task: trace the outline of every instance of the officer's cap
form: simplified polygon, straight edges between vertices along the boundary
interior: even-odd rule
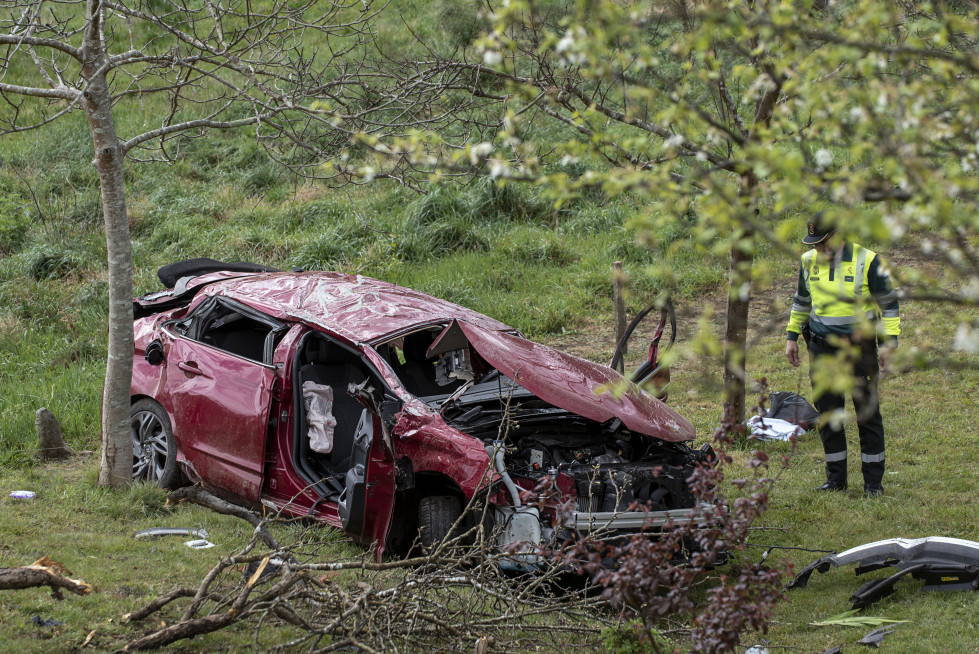
[[[807,224],[807,232],[802,241],[804,244],[811,245],[817,244],[825,240],[836,231],[835,225],[830,224],[824,212],[820,211],[811,218]]]

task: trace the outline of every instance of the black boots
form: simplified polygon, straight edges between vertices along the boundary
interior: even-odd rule
[[[884,494],[884,490],[881,483],[877,482],[878,483],[864,483],[864,496],[869,498],[872,497],[878,497]]]

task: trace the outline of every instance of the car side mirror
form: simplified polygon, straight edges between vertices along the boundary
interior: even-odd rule
[[[162,342],[158,339],[149,342],[144,357],[149,364],[155,366],[160,365],[164,362],[165,358]]]

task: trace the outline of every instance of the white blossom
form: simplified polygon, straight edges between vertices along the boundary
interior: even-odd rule
[[[953,343],[953,349],[971,354],[979,354],[979,330],[965,323],[959,323],[957,331]]]
[[[470,163],[476,165],[492,152],[493,148],[492,144],[484,141],[472,146],[470,149],[469,154]]]
[[[862,122],[867,114],[862,107],[857,106],[851,108],[849,112],[849,117],[851,122]]]
[[[491,177],[495,178],[506,177],[510,176],[510,169],[506,162],[499,158],[494,158],[489,161],[489,170]]]
[[[825,148],[821,148],[814,155],[816,165],[822,168],[826,168],[833,164],[833,155],[831,151]]]
[[[934,251],[934,243],[930,239],[926,239],[922,241],[921,248],[922,253],[926,255],[931,255]]]
[[[486,65],[493,66],[498,64],[502,62],[502,54],[496,50],[490,49],[483,52],[483,60]]]
[[[361,177],[364,181],[369,182],[373,181],[375,179],[377,172],[375,168],[371,166],[365,166],[360,169],[359,173]]]
[[[571,31],[568,31],[558,42],[555,47],[556,52],[560,53],[568,51],[573,48],[575,41],[574,36]]]
[[[963,299],[974,302],[979,301],[979,277],[974,277],[961,289],[960,293]]]
[[[677,134],[673,134],[663,142],[666,149],[673,149],[683,145],[684,139],[681,135]]]
[[[578,162],[578,158],[574,156],[570,155],[564,155],[560,160],[560,165],[565,166],[573,165]]]
[[[901,238],[906,233],[906,227],[903,222],[893,215],[885,215],[883,219],[884,224],[887,228],[892,238],[897,239]]]

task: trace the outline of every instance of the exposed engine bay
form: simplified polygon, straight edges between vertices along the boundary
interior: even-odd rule
[[[657,512],[694,508],[697,502],[687,483],[694,464],[711,461],[714,453],[708,445],[698,451],[680,443],[671,443],[628,430],[617,420],[599,423],[546,403],[494,370],[460,394],[421,398],[435,408],[441,409],[448,424],[487,443],[502,441],[506,474],[523,490],[533,490],[545,476],[550,475],[564,496],[575,498],[576,513],[593,515],[636,510]]]
[[[696,451],[667,430],[673,413],[665,410],[654,417],[628,420],[614,409],[589,407],[586,402],[567,404],[568,397],[586,392],[589,397],[601,392],[575,387],[587,374],[575,372],[560,383],[541,384],[542,376],[525,368],[515,349],[522,346],[514,337],[494,336],[510,342],[509,356],[494,364],[483,357],[463,325],[454,323],[411,333],[380,345],[378,351],[394,370],[406,389],[438,413],[447,425],[482,442],[500,482],[493,501],[499,523],[516,532],[505,537],[508,542],[522,541],[535,542],[572,531],[594,532],[608,528],[616,533],[661,527],[671,520],[700,519],[706,505],[700,506],[687,481],[698,464],[713,465],[714,453],[708,444]],[[527,501],[525,493],[534,491],[545,481],[559,492],[561,500]],[[630,392],[643,394],[642,403],[656,401],[634,386]],[[608,401],[617,408],[628,402],[627,397]],[[544,386],[550,400],[545,400],[536,388]],[[614,383],[617,376],[611,373],[605,378]],[[692,428],[682,433],[692,439]],[[556,360],[557,365],[576,365]],[[640,431],[646,425],[650,433]]]

